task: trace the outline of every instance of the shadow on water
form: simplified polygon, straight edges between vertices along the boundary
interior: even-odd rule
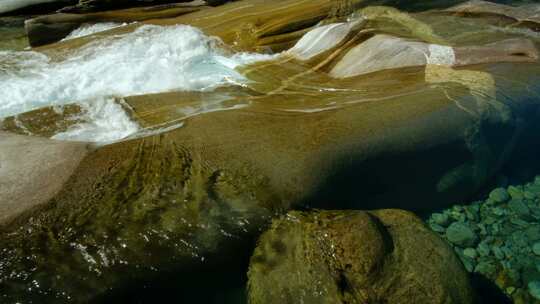
[[[243,242],[235,242],[235,247],[226,252],[222,252],[217,256],[207,256],[205,261],[192,270],[186,270],[185,266],[181,271],[172,268],[167,271],[148,274],[144,279],[128,282],[121,288],[110,291],[94,299],[91,303],[100,304],[110,304],[126,303],[135,304],[158,303],[197,303],[220,304],[242,304],[247,303],[247,275],[249,260],[255,246],[255,238],[254,236]]]
[[[538,105],[532,105],[516,116],[515,123],[506,124],[494,123],[487,121],[482,123],[481,138],[473,143],[482,153],[472,153],[464,139],[412,152],[400,152],[381,154],[374,158],[363,160],[361,155],[343,160],[333,168],[333,173],[319,186],[317,191],[304,200],[308,208],[333,209],[367,209],[398,208],[412,211],[422,216],[454,204],[462,204],[484,198],[497,184],[502,177],[509,183],[522,183],[528,181],[540,172],[540,163],[537,158],[540,153],[540,113]],[[471,165],[471,170],[456,174],[445,187],[441,187],[442,179],[455,168]],[[498,161],[509,142],[514,142],[511,153],[505,156],[502,164]],[[485,176],[490,178],[480,180],[477,176]],[[515,142],[510,138],[519,133]]]
[[[512,303],[511,299],[506,296],[495,284],[483,276],[478,274],[471,274],[471,284],[476,293],[475,304],[510,304]]]

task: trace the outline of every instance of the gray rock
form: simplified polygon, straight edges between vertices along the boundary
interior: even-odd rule
[[[457,222],[450,225],[446,231],[446,238],[452,243],[463,248],[469,247],[473,247],[477,241],[477,237],[473,230],[466,224]]]
[[[540,300],[540,281],[532,281],[534,282],[530,282],[528,285],[529,294],[534,298],[538,300]]]
[[[503,188],[495,188],[489,195],[489,199],[490,199],[495,203],[503,203],[510,199],[510,196],[507,191]]]
[[[465,208],[465,212],[466,218],[470,221],[477,221],[478,219],[478,215],[473,208],[467,208],[466,210]]]

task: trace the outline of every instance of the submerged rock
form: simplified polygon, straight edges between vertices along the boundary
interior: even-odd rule
[[[528,287],[530,295],[537,300],[540,300],[540,281],[533,281],[528,284]]]
[[[467,225],[458,222],[454,222],[456,223],[451,224],[446,231],[446,236],[449,241],[454,244],[463,248],[470,247],[474,246],[477,240],[477,237],[473,230]]]
[[[262,235],[251,259],[249,273],[249,303],[436,303],[472,303],[472,291],[469,285],[467,274],[450,248],[431,232],[412,214],[397,210],[370,211],[353,211],[290,212],[284,217],[273,222],[271,229]]]
[[[503,203],[507,201],[510,197],[507,191],[503,188],[496,188],[498,189],[494,189],[489,195],[489,198],[495,203]]]

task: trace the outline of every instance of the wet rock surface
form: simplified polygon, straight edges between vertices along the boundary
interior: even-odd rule
[[[89,145],[88,151],[63,159],[70,168],[47,195],[13,201],[9,192],[0,187],[0,201],[4,217],[0,223],[0,301],[8,303],[27,302],[88,302],[122,289],[126,285],[169,271],[188,274],[224,268],[238,252],[250,252],[250,241],[276,216],[308,204],[329,208],[434,210],[476,193],[516,153],[534,153],[531,143],[539,142],[534,126],[540,119],[538,92],[539,67],[535,55],[539,42],[530,23],[523,32],[500,22],[502,17],[471,17],[438,12],[406,13],[390,7],[363,7],[380,1],[285,0],[281,1],[245,0],[168,18],[149,20],[37,48],[36,52],[16,53],[0,61],[7,84],[31,83],[34,78],[56,79],[57,69],[76,66],[92,77],[76,73],[56,91],[49,92],[47,106],[1,118],[0,144],[13,137],[28,150],[18,155],[7,145],[0,145],[0,156],[9,155],[10,174],[29,175],[35,165],[35,185],[49,185],[53,165],[66,146],[48,139],[73,128],[95,123],[85,115],[84,101],[89,106],[98,104],[98,99],[80,100],[90,89],[106,85],[93,71],[98,70],[116,76],[106,84],[137,80],[139,86],[168,81],[154,69],[140,69],[133,79],[102,64],[86,66],[88,59],[100,56],[92,48],[137,51],[136,66],[146,67],[150,56],[155,66],[189,66],[206,62],[195,56],[187,62],[174,56],[187,53],[171,44],[181,39],[165,35],[154,48],[143,35],[159,36],[173,27],[176,36],[185,24],[200,28],[199,38],[210,36],[208,45],[193,44],[225,61],[231,72],[220,85],[185,92],[185,87],[147,87],[143,93],[133,90],[107,98],[136,129],[124,137]],[[383,270],[389,280],[378,285],[393,291],[412,283],[392,274],[411,271],[423,287],[434,278],[439,289],[424,291],[438,299],[460,299],[462,283],[442,280],[453,274],[442,271],[456,257],[433,262],[441,268],[423,268],[417,256],[410,256],[416,242],[428,248],[438,241],[408,215],[401,228],[399,216],[392,217],[383,229],[373,223],[371,215],[385,224],[385,215],[371,212],[368,220],[359,220],[374,233],[361,234],[374,244],[373,252],[361,246],[369,255],[353,269],[368,280],[373,279],[365,269]],[[499,265],[483,256],[506,257],[505,246],[495,249],[483,240],[481,230],[472,224],[480,212],[471,211],[455,217],[446,213],[434,216],[433,229],[460,245],[462,255],[476,262],[464,266],[480,273],[497,274]],[[493,209],[493,217],[515,214],[512,225],[531,221],[535,211],[528,203],[536,194],[516,188],[501,189],[492,197],[506,208]],[[395,53],[404,50],[403,63],[373,56],[373,69],[345,71],[358,55]],[[237,67],[233,55],[246,56],[245,52],[283,53]],[[339,297],[357,297],[340,277],[327,281]],[[397,233],[393,247],[402,248],[407,257],[395,256],[382,236]],[[45,67],[36,71],[21,64],[19,57],[32,58]],[[16,86],[7,103],[31,93]],[[421,303],[420,291],[413,288],[409,299]],[[113,68],[125,67],[127,60],[120,55]],[[393,259],[394,269],[380,266],[382,260]],[[447,258],[447,246],[431,250]],[[508,293],[522,293],[523,287],[511,285]],[[381,291],[366,291],[369,296],[385,298]],[[138,7],[132,16],[152,14]],[[529,292],[533,297],[538,286],[530,283]],[[57,93],[72,98],[59,102]],[[228,68],[211,60],[209,66]],[[412,268],[402,269],[401,258]],[[46,146],[59,154],[42,152]],[[147,78],[158,73],[163,79]],[[375,38],[366,48],[357,48]],[[355,235],[349,235],[352,244],[356,244]],[[399,49],[391,46],[399,40]]]
[[[411,213],[398,210],[380,210],[376,211],[339,211],[291,212],[282,218],[274,221],[270,230],[262,234],[251,260],[249,272],[249,303],[472,303],[473,297],[466,272],[450,248]]]
[[[540,176],[530,182],[525,184],[493,189],[486,200],[475,202],[469,205],[457,205],[440,213],[432,214],[428,222],[433,231],[437,232],[451,244],[468,271],[482,275],[498,286],[505,293],[512,298],[514,303],[538,303],[540,292]],[[451,225],[447,228],[440,224],[440,218],[448,218]],[[477,235],[477,242],[472,242],[472,234]],[[458,230],[454,227],[463,227]]]

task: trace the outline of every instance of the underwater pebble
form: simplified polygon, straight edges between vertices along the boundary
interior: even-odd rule
[[[459,222],[455,222],[450,225],[446,231],[446,236],[449,241],[454,244],[461,247],[473,247],[475,244],[477,239],[476,235],[472,229],[468,225]]]
[[[475,264],[473,259],[463,256],[465,257],[461,257],[461,262],[462,260],[463,265],[468,272],[473,272],[475,268]]]
[[[535,194],[532,192],[528,191],[524,191],[524,198],[530,200],[534,200],[536,198],[536,194]]]
[[[538,300],[540,300],[540,281],[532,281],[534,282],[530,282],[528,285],[529,292],[532,297]]]
[[[465,248],[463,252],[464,256],[468,257],[472,259],[476,259],[478,255],[476,250],[473,248]]]
[[[497,207],[492,209],[492,213],[497,216],[501,216],[505,214],[506,213],[504,209]]]
[[[503,188],[495,188],[489,195],[489,197],[493,202],[498,203],[503,203],[510,199],[510,196],[507,191]]]
[[[505,256],[503,252],[500,247],[496,246],[495,245],[492,249],[493,252],[496,258],[500,260],[504,259]]]
[[[490,252],[490,248],[488,244],[483,241],[478,245],[477,250],[477,252],[482,256],[489,256]]]
[[[540,256],[540,242],[535,243],[532,247],[532,250],[535,255]]]
[[[443,233],[445,232],[445,228],[440,225],[436,223],[430,223],[429,225],[432,230],[439,233]]]
[[[434,222],[438,225],[445,227],[449,225],[450,223],[450,219],[448,215],[443,213],[433,213],[431,217]]]
[[[540,192],[540,183],[536,183],[530,186],[526,189],[534,193],[539,194]]]
[[[514,199],[523,199],[524,196],[522,190],[515,186],[509,186],[507,191],[511,198]]]
[[[530,216],[529,215],[529,213],[530,211],[528,207],[522,200],[516,199],[512,199],[508,204],[509,208],[516,214],[519,216],[524,217]]]
[[[476,267],[474,270],[475,272],[483,274],[488,276],[492,276],[496,271],[496,266],[489,262],[480,262]]]

